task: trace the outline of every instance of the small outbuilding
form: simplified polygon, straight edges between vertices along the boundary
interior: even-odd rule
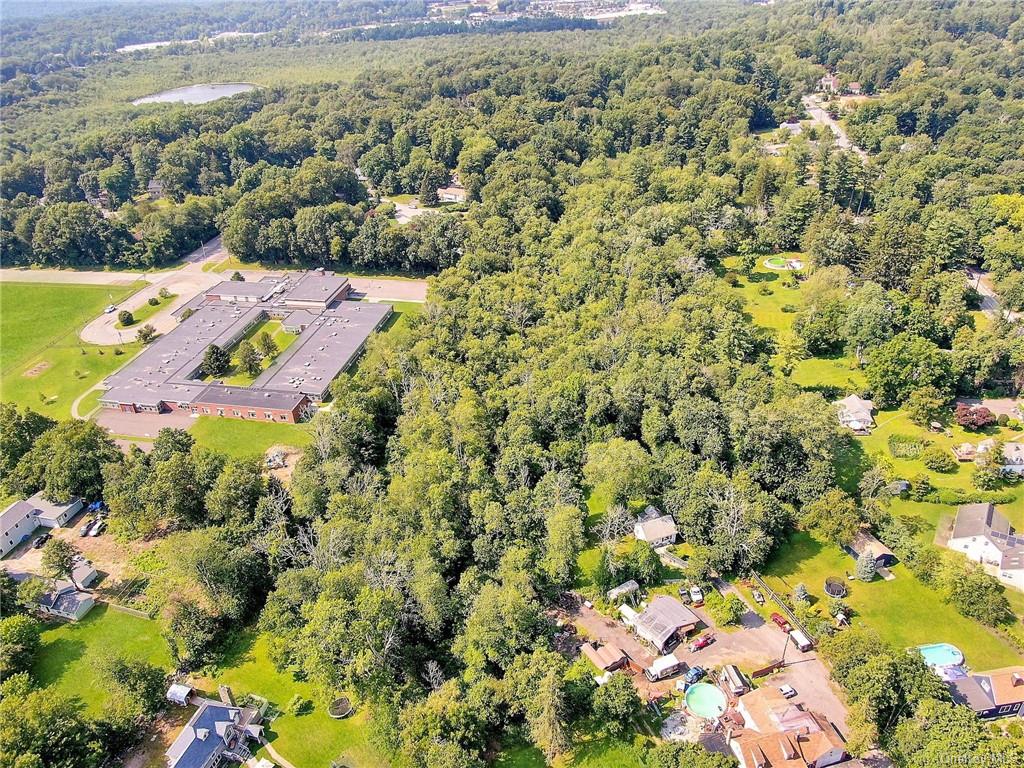
[[[581,647],[581,652],[600,670],[607,672],[616,670],[626,665],[628,661],[626,654],[619,648],[611,644],[607,644],[599,648],[589,643],[584,643]]]
[[[890,567],[898,561],[894,552],[867,531],[861,531],[856,535],[849,547],[858,558],[866,551],[871,553],[877,566],[884,567]]]
[[[609,602],[616,603],[620,602],[623,598],[630,597],[636,594],[639,590],[639,584],[634,580],[630,580],[619,585],[608,591],[606,595]]]
[[[182,683],[174,683],[169,688],[166,694],[166,699],[171,702],[180,706],[187,706],[193,693],[193,687]]]
[[[638,636],[648,641],[662,654],[667,653],[686,635],[695,629],[701,621],[694,612],[674,598],[662,595],[654,598],[636,619],[635,630]]]
[[[54,616],[72,621],[81,620],[91,609],[96,602],[90,593],[81,591],[69,582],[63,581],[57,583],[53,588],[46,592],[40,597],[38,605],[41,612]]]

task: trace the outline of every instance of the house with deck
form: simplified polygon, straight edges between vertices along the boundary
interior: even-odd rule
[[[261,740],[263,729],[259,724],[262,716],[256,708],[230,705],[220,701],[196,697],[192,697],[191,702],[197,705],[197,709],[165,754],[168,768],[214,768],[228,762],[246,763],[252,756],[248,743]]]
[[[1017,666],[966,675],[946,681],[954,701],[958,704],[971,708],[980,719],[987,719],[1024,716],[1024,667]]]
[[[1024,536],[1019,535],[1011,526],[1007,518],[990,503],[974,503],[960,506],[949,538],[945,547],[963,554],[973,561],[981,564],[985,570],[1006,584],[1024,590]]]

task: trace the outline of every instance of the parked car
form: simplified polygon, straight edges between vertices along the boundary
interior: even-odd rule
[[[690,604],[692,600],[689,589],[686,587],[679,587],[678,592],[681,601],[685,604]]]
[[[694,606],[699,607],[704,604],[704,596],[703,592],[699,586],[695,585],[690,587],[689,593]]]
[[[797,694],[796,690],[791,686],[787,684],[779,687],[780,692],[784,698],[789,699],[795,697]]]
[[[765,605],[765,599],[762,593],[755,589],[752,592],[752,596],[755,601],[758,605]]]
[[[35,540],[32,545],[32,549],[39,549],[43,547],[52,537],[52,535],[48,533],[44,533]]]
[[[780,613],[772,613],[770,618],[772,622],[776,624],[783,632],[789,633],[792,628],[787,619],[785,619]]]
[[[712,634],[706,634],[696,639],[689,647],[690,652],[696,652],[705,648],[712,644],[715,638]]]
[[[104,310],[104,314],[109,314],[115,311],[116,311],[117,307],[114,305],[108,305]]]
[[[100,535],[106,528],[106,523],[103,519],[99,519],[94,522],[89,533],[89,537],[96,537]]]
[[[701,666],[695,666],[687,671],[684,677],[686,683],[691,684],[698,682],[706,675],[706,671]]]
[[[79,533],[80,537],[85,537],[89,535],[90,529],[95,521],[91,518],[86,520],[80,528]]]

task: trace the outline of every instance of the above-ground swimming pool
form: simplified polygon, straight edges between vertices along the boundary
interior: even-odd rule
[[[764,262],[764,266],[770,269],[779,270],[799,270],[803,268],[803,262],[799,259],[776,256],[768,258]]]
[[[727,701],[725,695],[717,686],[707,683],[696,683],[688,688],[684,697],[686,708],[695,715],[707,719],[714,719],[725,713]]]
[[[917,649],[929,666],[938,667],[958,666],[964,663],[964,658],[963,654],[957,647],[947,643],[937,643],[918,646]]]

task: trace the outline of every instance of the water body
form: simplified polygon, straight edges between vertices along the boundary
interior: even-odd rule
[[[206,103],[218,99],[250,91],[259,86],[251,83],[207,83],[181,87],[163,91],[134,100],[131,104],[136,105],[151,103],[175,103],[198,104]]]

